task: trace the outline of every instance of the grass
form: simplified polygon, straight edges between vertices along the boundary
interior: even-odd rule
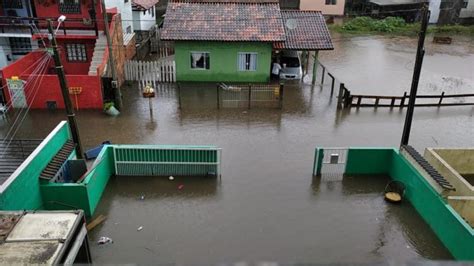
[[[406,23],[403,18],[395,17],[389,17],[380,20],[369,17],[357,17],[347,21],[342,25],[329,25],[329,28],[333,31],[342,33],[361,34],[383,34],[406,35],[416,35],[419,31],[420,27],[420,23]],[[474,36],[474,26],[453,25],[439,26],[432,25],[428,27],[428,33],[460,34]]]

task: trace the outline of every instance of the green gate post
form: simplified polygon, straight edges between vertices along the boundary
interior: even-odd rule
[[[324,149],[322,148],[316,148],[315,151],[313,167],[313,176],[321,176],[321,172],[323,160],[324,154]]]

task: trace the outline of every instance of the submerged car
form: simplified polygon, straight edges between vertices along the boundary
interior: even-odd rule
[[[303,74],[301,65],[301,61],[300,59],[297,51],[287,51],[289,52],[285,52],[281,55],[280,62],[282,68],[280,72],[280,79],[293,80],[298,80],[302,78],[302,74]]]

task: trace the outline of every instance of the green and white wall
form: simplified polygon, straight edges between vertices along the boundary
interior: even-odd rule
[[[175,41],[175,48],[176,74],[176,81],[215,82],[268,82],[270,78],[271,63],[272,43],[256,42],[223,42],[201,41]],[[238,71],[238,54],[242,52],[257,53],[257,66],[255,71]],[[210,69],[191,69],[191,52],[208,52],[210,55]]]

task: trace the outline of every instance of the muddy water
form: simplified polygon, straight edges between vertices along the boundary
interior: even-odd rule
[[[338,112],[327,86],[323,88],[294,84],[287,86],[283,109],[219,110],[215,108],[215,90],[213,85],[191,85],[183,87],[181,96],[182,108],[178,108],[177,92],[172,85],[158,89],[158,97],[153,100],[153,117],[149,114],[148,103],[134,87],[124,88],[124,101],[126,105],[120,117],[108,117],[96,111],[79,111],[78,118],[84,147],[89,148],[105,140],[117,143],[176,144],[214,144],[223,148],[223,174],[221,180],[179,179],[171,182],[161,178],[113,178],[96,213],[108,215],[107,221],[92,232],[90,240],[95,241],[101,236],[109,236],[116,241],[110,246],[97,246],[92,241],[92,252],[95,261],[101,263],[213,263],[242,261],[317,262],[371,262],[387,260],[450,259],[449,254],[408,203],[392,207],[383,201],[381,194],[387,181],[386,177],[358,178],[347,178],[343,180],[320,180],[311,178],[314,146],[395,146],[399,144],[405,112],[398,109],[364,109]],[[337,74],[353,91],[357,87],[372,92],[391,92],[412,78],[409,70],[399,71],[394,79],[394,69],[405,69],[409,57],[414,55],[414,39],[401,39],[397,42],[375,37],[361,40],[356,38],[338,42],[337,52],[323,57],[323,62],[338,70]],[[470,107],[418,108],[415,113],[411,142],[419,150],[429,146],[474,146],[474,109]],[[472,81],[472,51],[469,44],[465,44],[459,54],[443,51],[428,53],[434,59],[425,61],[426,68],[442,74],[445,65],[450,62],[446,73],[459,73],[460,78]],[[62,111],[32,111],[27,115],[19,132],[18,137],[44,137],[64,116]],[[360,62],[360,58],[371,56],[375,50],[378,55],[377,67]],[[0,135],[5,135],[8,122],[0,119]],[[370,76],[385,81],[385,86],[375,86]],[[376,71],[377,75],[362,72],[361,68]],[[145,200],[138,200],[144,194]],[[400,57],[407,59],[392,60]]]

